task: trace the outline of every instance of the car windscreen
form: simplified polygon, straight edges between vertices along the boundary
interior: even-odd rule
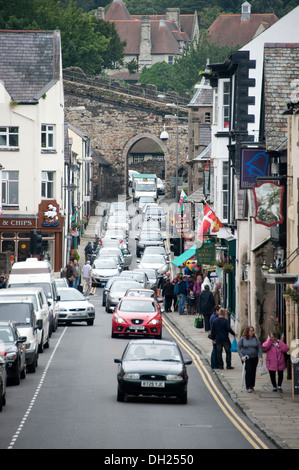
[[[0,321],[12,321],[19,325],[27,325],[33,326],[32,312],[32,308],[31,304],[27,303],[15,303],[0,303]]]
[[[162,239],[161,234],[158,232],[149,232],[147,233],[141,234],[140,238],[140,242],[145,241],[151,240],[154,241],[161,241]]]
[[[180,353],[176,345],[167,344],[163,344],[159,345],[154,343],[152,344],[146,344],[140,341],[128,345],[123,358],[124,361],[139,360],[148,360],[174,362],[181,362],[182,360]]]
[[[8,286],[11,287],[40,287],[43,289],[46,296],[46,297],[51,299],[52,297],[52,292],[50,283],[35,282],[33,283],[15,283]]]
[[[136,301],[136,299],[132,300],[125,299],[121,301],[121,303],[118,309],[122,312],[130,312],[151,313],[156,312],[156,307],[154,301],[144,301],[140,300]]]
[[[144,255],[142,258],[142,263],[148,263],[155,264],[155,263],[159,264],[163,264],[165,263],[165,259],[164,256],[160,255],[157,255],[152,254],[148,255]]]
[[[58,295],[60,295],[60,301],[86,301],[86,298],[76,289],[58,289]]]
[[[130,282],[124,283],[126,282],[114,282],[111,287],[110,292],[113,296],[114,291],[116,293],[123,292],[124,294],[127,290],[127,289],[136,287],[138,285],[136,281],[135,281],[131,283]]]
[[[117,264],[116,259],[112,258],[107,259],[103,258],[102,260],[101,258],[99,259],[94,261],[93,266],[93,268],[98,269],[112,269],[117,267]]]
[[[13,343],[15,342],[13,332],[10,326],[1,326],[0,329],[0,352],[1,350],[1,342],[8,343]]]

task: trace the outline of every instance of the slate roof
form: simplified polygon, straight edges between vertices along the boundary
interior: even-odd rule
[[[180,15],[181,30],[179,31],[177,26],[174,22],[165,19],[164,15],[149,15],[151,27],[152,54],[181,54],[180,42],[189,42],[192,38],[195,20],[195,14],[191,15]],[[139,55],[140,50],[141,30],[141,25],[142,15],[130,15],[125,3],[121,0],[114,0],[111,4],[105,15],[105,21],[109,21],[114,23],[121,41],[126,41],[126,46],[124,51],[125,55]]]
[[[256,33],[261,32],[269,27],[277,21],[279,20],[274,13],[267,13],[263,14],[250,14],[250,20],[241,20],[241,14],[222,14],[215,20],[209,28],[208,31],[212,42],[219,42],[222,46],[226,45],[231,46],[242,46],[248,43],[255,37]]]
[[[2,80],[7,91],[10,95],[13,101],[32,103],[36,103],[41,96],[60,78],[60,31],[22,31],[0,30],[0,80]]]

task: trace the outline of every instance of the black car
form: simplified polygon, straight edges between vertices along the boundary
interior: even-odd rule
[[[7,375],[7,379],[11,381],[13,384],[18,385],[20,384],[20,379],[26,377],[26,369],[25,344],[24,344],[27,340],[27,336],[20,336],[18,331],[16,327],[13,322],[0,322],[0,346],[1,350],[5,350],[6,369]]]
[[[124,401],[126,395],[141,396],[177,397],[183,405],[187,403],[187,388],[188,378],[186,366],[192,363],[191,359],[185,362],[178,346],[175,342],[168,341],[147,339],[143,340],[132,340],[126,346],[121,359],[114,359],[115,363],[119,364],[117,379],[118,384],[117,395],[117,401],[121,402]]]

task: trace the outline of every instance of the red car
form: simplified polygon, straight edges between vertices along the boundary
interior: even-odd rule
[[[151,336],[160,339],[162,338],[162,316],[160,312],[160,308],[157,302],[154,298],[142,297],[123,297],[119,303],[113,314],[112,321],[112,331],[111,336],[114,338],[120,335],[134,335]]]

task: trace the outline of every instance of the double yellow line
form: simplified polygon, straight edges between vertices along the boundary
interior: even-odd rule
[[[179,335],[164,317],[163,320],[163,325],[173,337],[190,356],[201,376],[207,388],[223,412],[234,425],[241,433],[247,441],[251,444],[254,449],[269,449],[266,445],[247,425],[238,415],[229,404],[217,387],[212,378],[199,357],[183,339]]]

